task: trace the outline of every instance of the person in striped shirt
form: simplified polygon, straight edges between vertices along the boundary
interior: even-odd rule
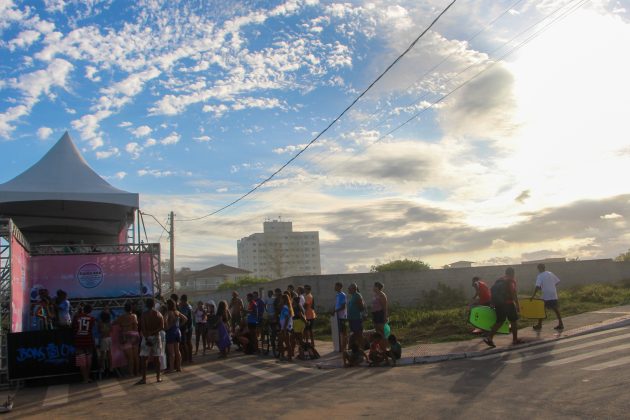
[[[92,306],[87,303],[75,317],[73,321],[74,341],[76,350],[75,357],[76,366],[79,367],[84,383],[91,383],[90,373],[90,369],[92,365],[92,355],[95,347],[94,343],[93,332],[96,319],[89,314],[92,312]]]

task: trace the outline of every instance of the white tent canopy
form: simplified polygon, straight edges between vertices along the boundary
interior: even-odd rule
[[[134,210],[139,208],[139,195],[115,188],[97,174],[83,158],[67,132],[38,162],[21,174],[0,186],[0,216],[12,218],[31,244],[51,244],[83,241],[87,243],[104,244],[118,243],[118,234],[133,221]]]

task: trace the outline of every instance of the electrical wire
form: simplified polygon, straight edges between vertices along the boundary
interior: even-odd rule
[[[271,180],[285,168],[294,161],[331,128],[335,124],[377,83],[414,47],[417,43],[437,22],[454,4],[458,0],[452,0],[438,15],[430,24],[390,65],[365,89],[330,123],[314,138],[278,169],[269,176],[247,192],[235,200],[215,211],[203,216],[187,219],[178,219],[179,222],[189,222],[204,219],[220,212],[234,205],[247,197]]]
[[[416,119],[422,114],[445,100],[470,83],[478,77],[498,64],[506,58],[530,42],[548,29],[559,20],[573,13],[591,0],[577,0],[565,4],[554,10],[538,21],[523,30],[492,52],[499,51],[535,27],[556,14],[563,9],[567,8],[537,31],[527,37],[522,41],[497,58],[492,59],[490,58],[481,63],[475,63],[470,65],[455,75],[455,77],[460,75],[474,67],[490,62],[490,64],[449,91],[441,96],[397,126],[380,136],[366,147],[363,151],[365,151]],[[356,158],[356,154],[342,161],[330,168],[329,173],[333,171],[345,163]],[[293,194],[295,192],[290,192],[289,195]]]

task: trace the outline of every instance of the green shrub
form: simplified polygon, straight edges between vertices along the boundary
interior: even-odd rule
[[[460,289],[450,287],[442,283],[438,283],[437,288],[427,291],[422,291],[420,299],[420,308],[429,310],[457,308],[465,305],[467,301],[465,293]]]

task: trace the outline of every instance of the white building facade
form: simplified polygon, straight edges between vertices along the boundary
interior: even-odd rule
[[[293,232],[292,222],[274,220],[263,222],[263,233],[256,233],[237,241],[238,259],[238,267],[250,271],[254,277],[267,278],[272,280],[285,277],[299,275],[321,275],[321,263],[320,258],[319,231],[303,232]]]

